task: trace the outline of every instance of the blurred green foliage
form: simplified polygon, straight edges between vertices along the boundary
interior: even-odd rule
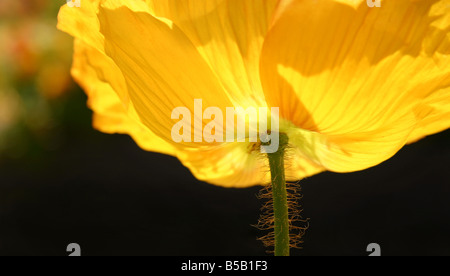
[[[70,68],[72,56],[72,38],[56,29],[57,15],[60,6],[67,2],[63,0],[0,0],[0,162],[5,159],[26,157],[31,154],[42,154],[60,147],[68,130],[89,113],[86,109],[80,109],[74,113],[75,105],[80,106],[81,101],[85,101],[84,95],[77,89],[70,76]],[[91,126],[82,124],[86,129]]]

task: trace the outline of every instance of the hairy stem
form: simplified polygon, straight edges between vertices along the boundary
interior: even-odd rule
[[[288,144],[288,137],[286,134],[280,133],[280,146],[278,151],[274,153],[267,153],[268,156],[271,174],[272,188],[273,197],[274,219],[275,256],[289,256],[290,252],[289,248],[290,244],[289,235],[289,219],[287,195],[286,184],[284,160],[285,158],[285,151]]]

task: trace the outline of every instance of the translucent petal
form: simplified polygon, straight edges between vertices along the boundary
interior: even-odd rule
[[[146,0],[155,16],[167,18],[183,31],[200,53],[217,77],[235,106],[250,107],[262,107],[266,105],[260,82],[259,71],[260,53],[278,0],[191,0]]]
[[[88,106],[94,111],[93,120],[93,124],[95,128],[103,132],[111,134],[115,133],[128,134],[134,139],[141,148],[150,151],[159,152],[164,154],[175,155],[175,149],[169,144],[157,136],[130,115],[115,92],[111,83],[119,83],[124,81],[119,70],[110,75],[104,74],[104,70],[112,69],[109,59],[94,48],[77,39],[75,42],[74,53],[75,58],[72,68],[72,74],[74,78],[84,90],[88,96]],[[125,84],[123,83],[118,85],[119,87]]]
[[[447,111],[450,81],[450,45],[449,41],[450,19],[450,0],[414,1],[406,0],[382,1],[382,8],[368,8],[366,1],[296,0],[281,0],[276,19],[265,41],[261,64],[261,77],[266,98],[270,106],[279,106],[283,117],[294,123],[298,128],[316,133],[321,138],[312,144],[306,145],[315,156],[315,160],[329,170],[345,172],[363,169],[376,165],[392,156],[408,141],[448,128],[450,124]]]
[[[171,132],[175,122],[171,118],[172,111],[179,106],[188,108],[198,125],[193,123],[185,124],[185,128],[190,128],[192,133],[202,133],[200,127],[207,124],[201,119],[201,113],[195,113],[194,106],[194,99],[202,99],[204,107],[217,107],[223,110],[232,105],[219,82],[215,76],[189,39],[184,34],[181,30],[168,21],[161,20],[153,16],[147,11],[139,11],[123,5],[121,1],[106,1],[99,10],[100,31],[105,36],[105,53],[111,57],[120,69],[125,79],[130,97],[142,122],[156,134],[170,143],[175,143],[172,139]],[[191,143],[181,143],[191,147],[205,146],[206,142]],[[142,10],[149,9],[142,3]],[[196,132],[194,126],[200,131]]]

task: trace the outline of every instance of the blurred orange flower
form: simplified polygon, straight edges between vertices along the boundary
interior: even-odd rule
[[[70,70],[72,46],[73,42],[69,35],[55,29],[55,16],[59,5],[55,1],[45,0],[1,0],[0,5],[0,141],[0,160],[3,156],[4,151],[13,151],[12,156],[20,156],[26,152],[27,142],[37,137],[47,135],[54,126],[56,120],[51,106],[53,100],[59,99],[69,91],[73,84],[69,74]]]

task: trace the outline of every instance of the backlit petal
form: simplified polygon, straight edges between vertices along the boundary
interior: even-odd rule
[[[74,37],[78,38],[88,45],[97,49],[103,52],[104,39],[100,32],[100,25],[97,16],[99,5],[102,0],[86,0],[81,6],[76,8],[72,8],[67,5],[62,6],[58,15],[58,29],[68,33]]]
[[[100,31],[100,25],[97,14],[99,10],[100,0],[85,0],[80,7],[72,8],[66,5],[61,8],[58,17],[58,29],[64,31],[81,41],[88,46],[96,50],[101,54],[105,54],[104,43],[104,37]],[[126,107],[128,106],[129,100],[128,94],[124,82],[117,81],[117,77],[111,76],[108,80]],[[95,66],[98,70],[107,71],[114,71],[113,74],[117,71],[121,71],[117,67],[113,60],[105,55],[101,60],[107,63],[105,67],[99,66]],[[122,75],[118,79],[123,80]],[[75,57],[75,63],[77,57]],[[92,62],[96,62],[93,59]],[[123,85],[120,87],[117,85]],[[110,69],[109,67],[114,67]]]
[[[267,173],[265,173],[266,161],[258,152],[249,152],[248,143],[231,143],[216,147],[208,147],[203,149],[175,148],[154,134],[127,112],[110,84],[115,82],[120,88],[125,82],[120,72],[107,72],[113,68],[110,63],[110,59],[80,40],[76,40],[75,47],[75,57],[72,72],[74,78],[88,94],[88,106],[94,111],[93,120],[94,127],[102,132],[109,133],[129,134],[142,149],[176,156],[199,179],[214,184],[226,187],[245,187],[268,183]],[[109,78],[114,76],[115,80]]]
[[[265,41],[261,65],[261,77],[266,98],[270,106],[280,106],[281,116],[291,121],[299,128],[317,133],[315,141],[308,145],[315,161],[332,171],[345,172],[363,169],[379,164],[395,154],[406,142],[449,128],[448,106],[450,79],[450,36],[450,0],[433,1],[389,0],[381,1],[382,8],[368,8],[366,1],[322,0],[281,0],[274,24]],[[433,123],[438,118],[443,121]]]
[[[258,185],[265,185],[270,183],[270,172],[268,168],[268,163],[267,156],[258,150],[253,149],[249,143],[227,143],[215,148],[199,149],[186,149],[178,152],[178,157],[185,166],[200,180],[213,184],[225,187],[243,188]],[[323,167],[315,163],[296,148],[290,148],[286,156],[286,177],[287,181],[296,181],[323,171]]]
[[[171,118],[172,111],[178,107],[188,107],[194,118],[194,99],[202,99],[204,107],[217,107],[223,110],[232,105],[219,81],[191,42],[180,29],[169,21],[159,19],[150,14],[147,6],[142,2],[138,1],[132,3],[141,3],[141,11],[137,12],[135,7],[129,7],[121,1],[110,0],[104,3],[100,8],[99,17],[101,31],[105,38],[105,51],[114,61],[121,70],[126,82],[129,95],[143,124],[156,134],[170,143],[176,143],[172,140],[171,131],[175,122]],[[194,147],[203,146],[207,143],[184,143],[189,146]],[[206,124],[199,115],[193,119],[204,125]],[[193,128],[191,132],[195,133],[193,123],[185,126]]]
[[[266,35],[278,0],[165,0],[147,0],[149,5],[156,16],[167,18],[182,30],[191,41],[216,75],[230,97],[233,101],[234,106],[247,107],[251,106],[258,107],[266,106],[259,78],[259,69],[260,55],[265,35]]]
[[[267,160],[258,152],[250,152],[249,148],[247,143],[228,143],[215,148],[199,149],[187,149],[179,153],[178,157],[185,166],[189,168],[196,177],[201,180],[209,183],[226,187],[232,187],[241,188],[269,183],[270,179],[265,170],[267,166]]]
[[[74,61],[72,69],[72,74],[74,78],[84,90],[88,96],[88,106],[94,111],[93,120],[93,124],[95,128],[103,132],[112,134],[113,133],[128,134],[145,150],[158,152],[171,155],[175,155],[175,151],[173,147],[150,131],[138,121],[129,116],[127,111],[115,92],[111,83],[116,83],[118,87],[124,86],[124,80],[119,70],[110,75],[108,70],[113,70],[109,59],[94,48],[77,39],[75,43],[74,52]]]
[[[205,106],[228,107],[234,106],[224,92],[222,81],[211,71],[210,66],[197,51],[190,40],[168,19],[156,18],[148,13],[144,5],[135,4],[132,8],[119,1],[105,1],[103,6],[95,8],[86,5],[86,11],[77,13],[70,9],[61,10],[59,27],[78,38],[74,61],[73,76],[89,95],[89,105],[94,111],[94,126],[101,131],[109,133],[129,133],[143,149],[162,152],[177,156],[184,165],[188,167],[197,178],[218,185],[239,187],[267,183],[268,179],[264,168],[265,164],[259,153],[249,153],[248,143],[235,143],[220,145],[210,145],[197,149],[172,145],[150,131],[148,126],[154,124],[166,128],[163,134],[170,137],[170,129],[175,122],[169,121],[172,109],[179,106],[191,107],[195,98],[202,99]],[[79,19],[90,12],[91,21]],[[114,92],[120,95],[125,95],[124,101],[120,102]],[[92,32],[93,39],[82,35],[87,31]],[[146,126],[140,123],[141,118],[148,121]]]

